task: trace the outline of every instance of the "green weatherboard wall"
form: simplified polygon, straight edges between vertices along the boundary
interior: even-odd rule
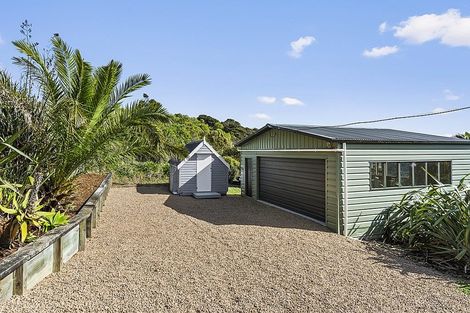
[[[454,144],[364,144],[348,143],[346,148],[347,178],[347,185],[344,180],[345,172],[342,144],[287,130],[277,129],[269,129],[241,145],[241,181],[242,193],[245,194],[245,158],[253,158],[252,185],[253,198],[257,199],[258,175],[258,157],[309,158],[318,158],[326,160],[326,213],[326,226],[333,231],[356,238],[364,238],[377,235],[380,231],[383,211],[394,203],[399,201],[405,193],[418,188],[402,188],[375,190],[370,189],[370,162],[379,161],[452,161],[452,184],[457,185],[461,178],[470,172],[470,145]],[[347,212],[345,205],[345,188],[347,192]]]

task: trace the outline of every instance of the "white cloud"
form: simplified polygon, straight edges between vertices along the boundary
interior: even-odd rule
[[[394,27],[395,32],[394,36],[405,40],[410,43],[419,44],[434,40],[438,40],[443,44],[451,46],[465,46],[470,47],[470,17],[462,17],[460,11],[457,9],[449,9],[448,11],[442,14],[427,14],[409,17],[408,19],[399,23],[399,25]]]
[[[285,97],[281,99],[284,104],[290,106],[300,106],[305,104],[299,99],[294,97],[293,97]]]
[[[454,94],[450,89],[446,89],[443,91],[445,100],[450,101],[455,101],[460,99],[461,97],[461,96]]]
[[[370,58],[377,58],[393,54],[398,52],[399,48],[396,46],[385,46],[381,47],[375,47],[369,50],[364,50],[363,52],[363,56]]]
[[[255,119],[262,120],[270,120],[271,118],[270,116],[264,113],[256,113],[251,115],[250,116],[250,117]]]
[[[276,102],[276,97],[268,96],[258,96],[257,99],[258,102],[266,104],[272,104]]]
[[[432,113],[440,113],[446,111],[446,109],[439,107],[438,107],[434,109],[433,108]]]
[[[388,28],[387,22],[384,22],[380,24],[378,29],[380,33],[384,33],[387,29],[387,26]]]
[[[305,48],[309,46],[315,42],[317,40],[312,36],[303,36],[298,39],[290,43],[291,49],[288,54],[292,57],[295,58],[300,58]]]

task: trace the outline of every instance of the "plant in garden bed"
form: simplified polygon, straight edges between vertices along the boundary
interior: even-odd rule
[[[409,249],[423,254],[428,261],[442,268],[462,270],[467,274],[470,270],[470,188],[465,182],[465,177],[460,182],[458,186],[446,187],[438,185],[417,191],[410,192],[404,196],[400,203],[393,205],[387,213],[384,231],[384,237],[386,241],[400,244]]]
[[[57,227],[62,225],[66,225],[69,221],[67,216],[63,212],[53,210],[49,212],[37,212],[37,215],[40,216],[40,229],[44,232],[46,232]]]
[[[31,230],[41,231],[45,232],[55,227],[68,223],[68,220],[64,214],[54,211],[49,212],[41,210],[46,206],[42,203],[42,199],[34,199],[34,179],[30,176],[28,185],[11,184],[7,183],[0,185],[0,210],[6,214],[6,219],[0,239],[0,247],[9,248],[19,235],[20,239],[22,243],[28,240],[32,235]]]

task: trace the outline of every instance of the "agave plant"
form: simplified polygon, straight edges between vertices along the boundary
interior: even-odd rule
[[[0,186],[0,210],[7,215],[7,221],[0,236],[0,246],[6,248],[10,247],[12,243],[16,238],[19,232],[21,242],[25,242],[28,237],[30,227],[34,226],[40,229],[41,225],[40,221],[41,217],[41,209],[45,206],[40,204],[41,200],[39,199],[33,202],[31,198],[34,184],[34,178],[30,177],[30,184],[26,186],[19,184],[15,184],[5,183]]]
[[[132,141],[128,138],[129,134],[139,135],[144,127],[149,127],[157,121],[167,120],[167,112],[160,104],[142,100],[136,100],[124,105],[124,101],[130,97],[131,93],[149,84],[151,78],[146,74],[140,74],[129,77],[121,83],[122,64],[113,60],[106,65],[94,68],[83,58],[79,50],[73,50],[58,36],[54,36],[51,41],[52,45],[52,67],[46,56],[41,54],[36,46],[26,41],[17,41],[13,43],[23,56],[14,57],[14,62],[21,66],[31,74],[37,86],[43,106],[43,129],[46,129],[47,140],[53,152],[48,151],[46,163],[55,189],[86,170],[87,166],[100,163],[100,156],[107,152],[118,155],[126,153],[128,146]]]
[[[54,209],[49,212],[39,212],[35,213],[40,217],[40,227],[43,232],[46,232],[50,230],[59,226],[67,224],[69,221],[67,216],[63,213]]]
[[[64,213],[55,210],[47,211],[42,210],[48,205],[40,198],[35,198],[34,193],[36,190],[34,177],[28,177],[28,183],[24,185],[20,184],[12,184],[0,179],[0,211],[5,214],[7,220],[0,235],[0,247],[9,248],[19,235],[21,242],[25,242],[31,235],[30,231],[32,227],[42,231],[46,232],[54,228],[68,223],[68,218]]]

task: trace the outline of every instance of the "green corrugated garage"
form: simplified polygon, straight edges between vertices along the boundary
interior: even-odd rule
[[[405,193],[439,182],[448,186],[455,185],[470,171],[470,140],[409,132],[390,129],[331,127],[300,125],[281,125],[267,124],[257,132],[238,143],[241,154],[242,173],[241,178],[242,194],[256,199],[309,217],[338,233],[357,238],[363,238],[376,235],[380,230],[383,211],[402,198]]]

